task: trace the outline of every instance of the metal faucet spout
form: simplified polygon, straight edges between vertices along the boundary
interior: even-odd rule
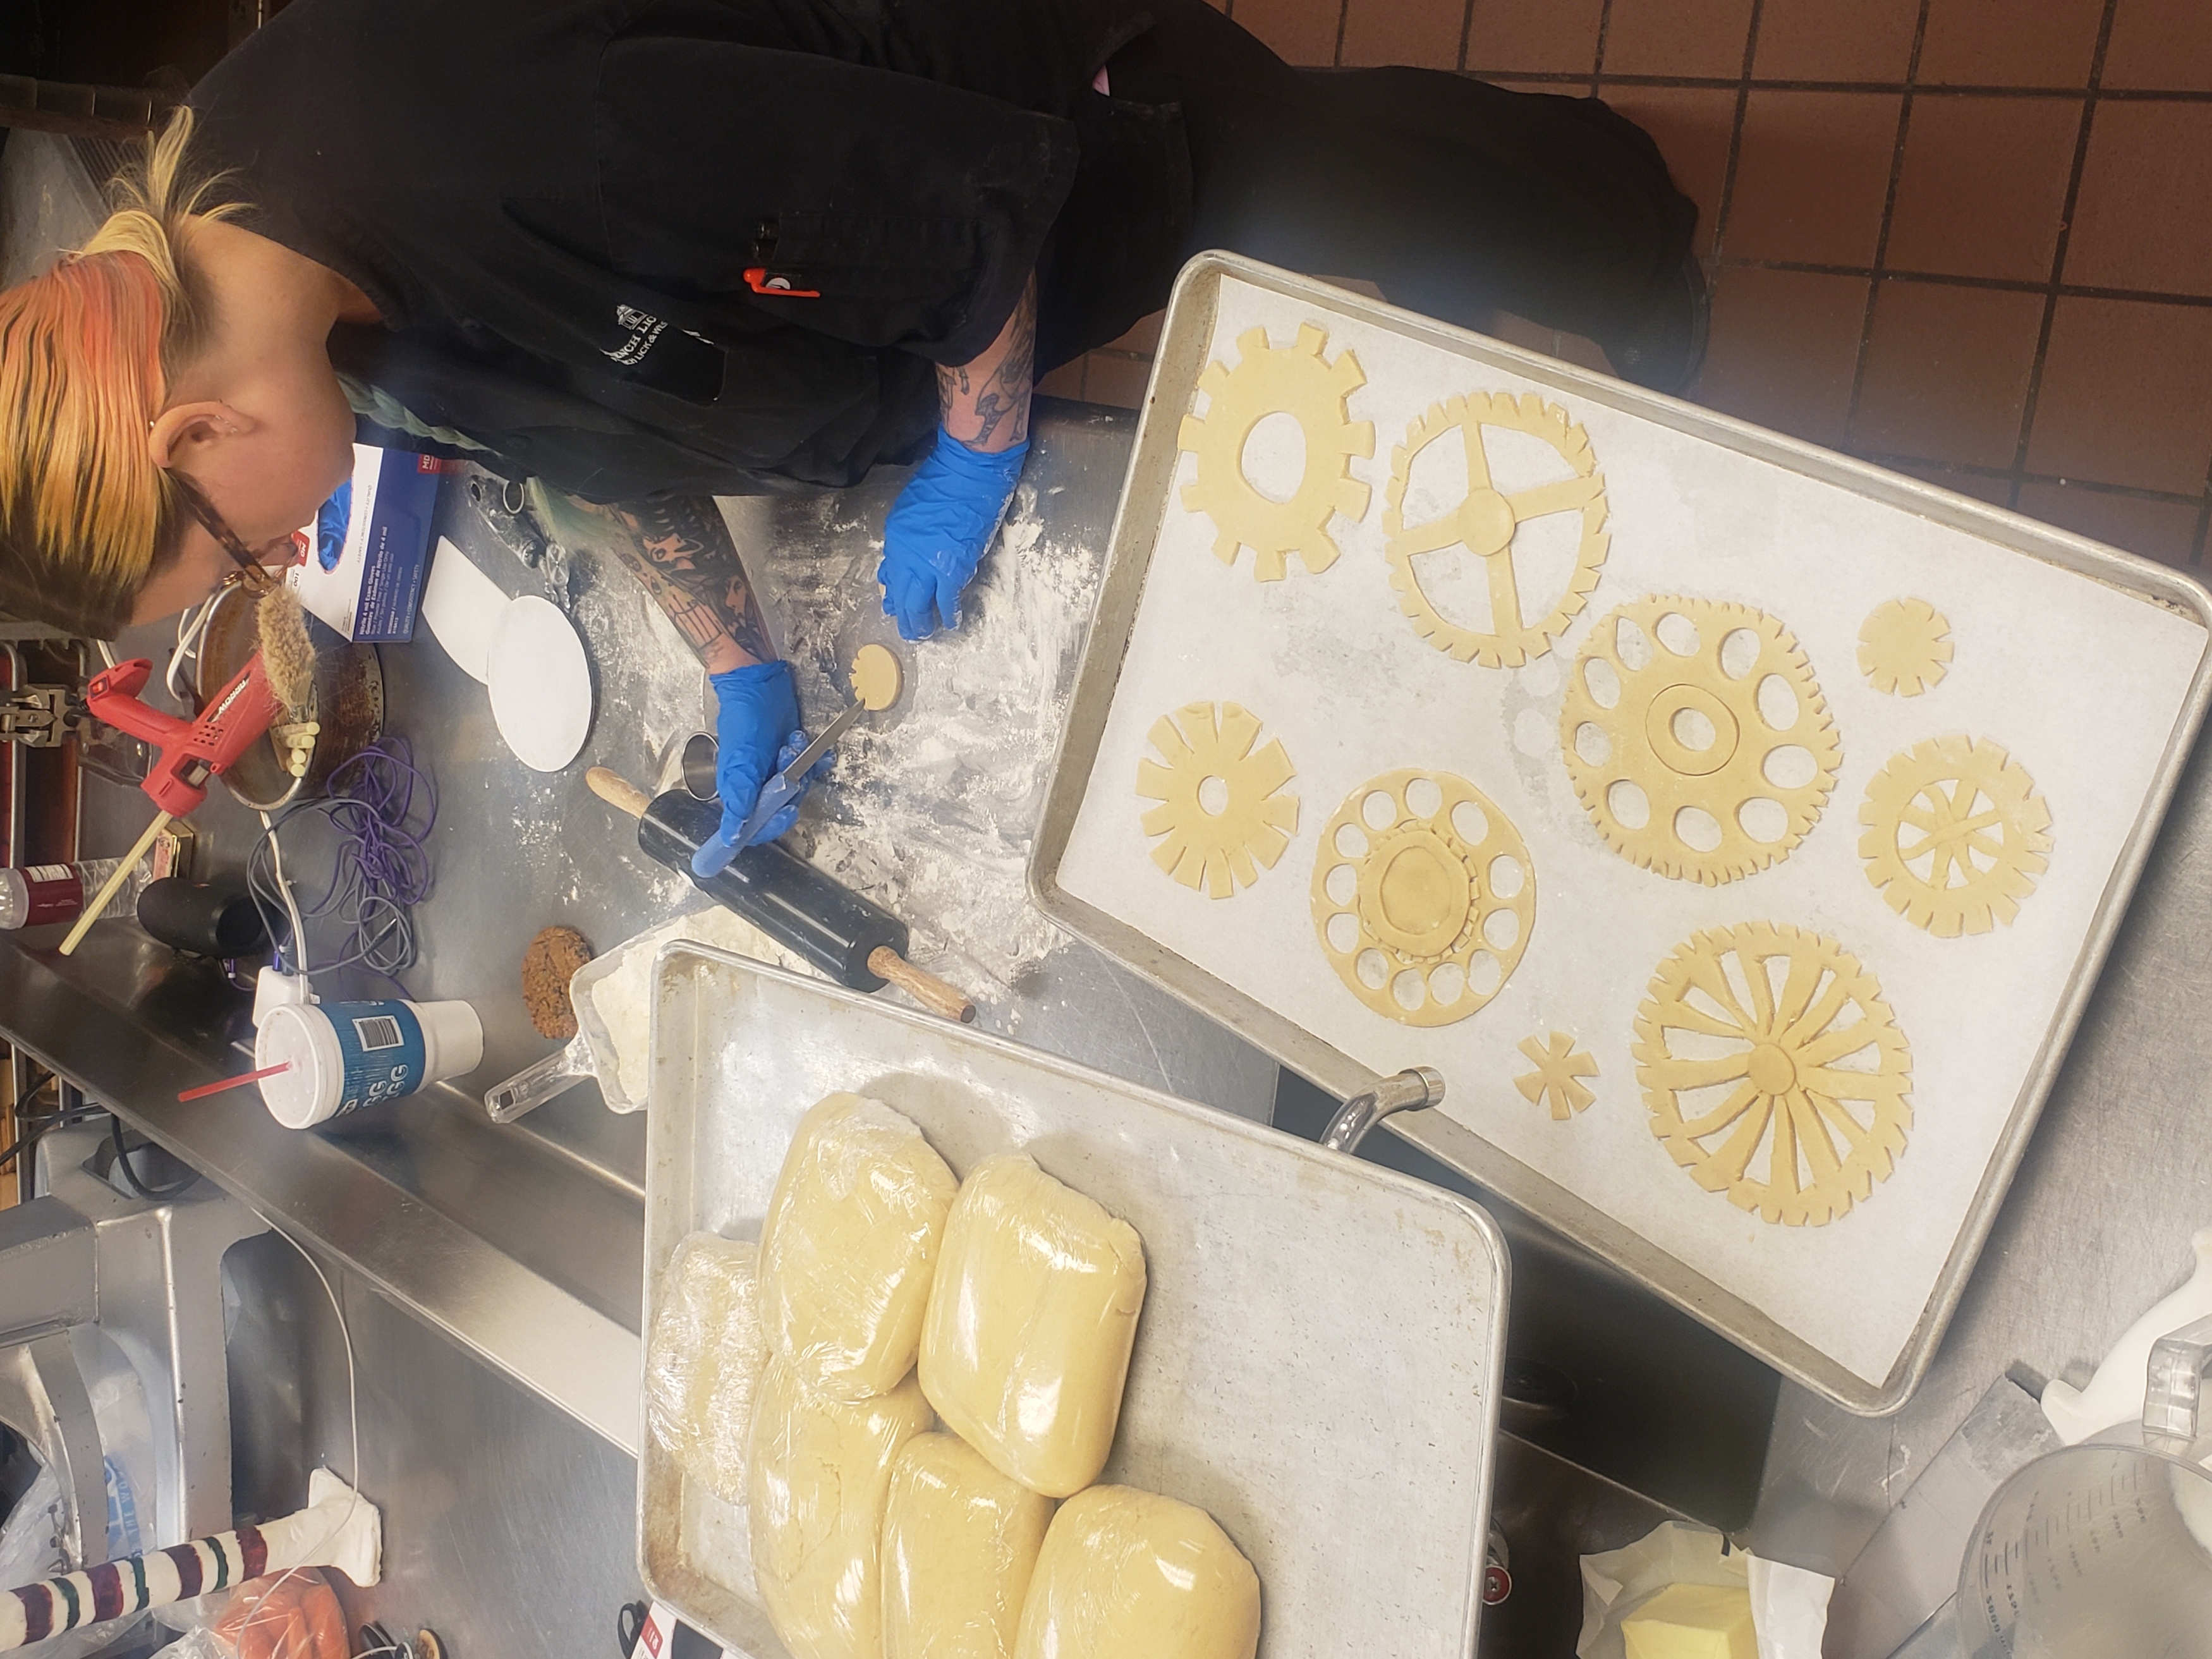
[[[1346,1101],[1330,1123],[1321,1141],[1322,1146],[1347,1153],[1354,1152],[1373,1128],[1385,1118],[1402,1111],[1424,1109],[1440,1104],[1445,1095],[1445,1079],[1431,1066],[1414,1066],[1377,1082],[1374,1087]]]

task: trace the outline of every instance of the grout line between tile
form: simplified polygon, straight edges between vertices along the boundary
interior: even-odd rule
[[[1466,0],[1462,15],[1462,25],[1455,64],[1455,69],[1462,72],[1465,71],[1469,46],[1475,0]]]
[[[1750,87],[1750,71],[1755,55],[1764,0],[1753,0],[1753,9],[1748,26],[1742,75],[1735,84],[1735,98],[1720,197],[1715,209],[1712,249],[1705,262],[1714,280],[1708,287],[1717,291],[1718,274],[1724,264],[1725,239],[1737,175]]]
[[[2063,293],[2063,277],[2093,133],[2104,67],[2118,6],[2118,0],[2106,0],[2082,105],[2080,125],[2052,260],[2051,276],[2023,405],[2008,501],[2016,507],[2022,483],[2027,477],[2027,464],[2057,310]]]
[[[2184,507],[2205,506],[2205,497],[2060,475],[2027,473],[2019,481],[2025,484],[2065,487],[2092,494]],[[1929,456],[1870,451],[1856,453],[1862,460],[1893,470],[1909,467],[1936,471],[1994,482],[2009,482],[2014,472],[2006,467],[1949,461]]]
[[[2208,550],[2208,542],[2212,542],[2212,468],[2208,468],[2208,482],[2206,493],[2200,507],[2191,559],[2191,567],[2202,568]]]
[[[1921,0],[1908,61],[1905,85],[1901,94],[1897,130],[1866,295],[1861,331],[1844,428],[1845,447],[1849,447],[1860,408],[1870,355],[1871,338],[1907,144],[1917,70],[1924,44],[1932,0]]]
[[[1604,60],[1608,41],[1611,16],[1614,0],[1601,0],[1598,28],[1590,71],[1587,76],[1578,77],[1586,81],[1592,96],[1598,95],[1604,81]]]
[[[1342,52],[1348,23],[1348,16],[1351,0],[1340,0],[1340,12],[1335,44],[1331,61],[1332,66],[1342,68]]]
[[[1948,273],[1883,269],[1878,273],[1884,282],[1912,283],[2044,295],[2051,291],[2051,283],[2019,279],[1964,276]],[[2106,288],[2061,283],[2057,288],[2060,296],[2198,308],[2212,307],[2212,294],[2193,294]],[[1878,275],[1871,267],[1772,259],[1732,258],[1723,262],[1728,268],[1767,270],[1867,279]]]

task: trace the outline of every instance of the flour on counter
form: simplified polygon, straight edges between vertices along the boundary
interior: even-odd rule
[[[617,948],[621,964],[591,987],[592,1003],[614,1053],[622,1102],[608,1101],[617,1109],[636,1110],[646,1103],[649,1076],[649,1039],[656,958],[662,945],[677,939],[690,940],[732,951],[804,974],[812,972],[804,962],[781,949],[750,924],[720,906],[711,906],[638,935]]]
[[[871,638],[890,641],[907,668],[904,699],[879,725],[863,720],[841,744],[835,770],[803,809],[800,828],[815,863],[908,922],[916,960],[987,1003],[999,1003],[1066,937],[1029,902],[1025,866],[1043,804],[1076,662],[1097,595],[1104,550],[1047,532],[1035,488],[1020,487],[1002,534],[964,598],[959,630],[912,646],[895,640],[873,579],[877,547],[856,556],[850,523],[828,524],[770,556],[768,581],[811,724],[843,702],[843,668],[858,645]]]

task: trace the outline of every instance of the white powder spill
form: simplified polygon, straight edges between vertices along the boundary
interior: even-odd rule
[[[961,628],[913,646],[895,640],[873,579],[880,541],[855,553],[857,523],[823,524],[834,535],[806,538],[810,547],[779,549],[765,579],[782,621],[781,645],[800,675],[802,699],[815,726],[845,701],[844,669],[857,645],[870,638],[890,642],[906,667],[902,702],[878,724],[864,718],[841,743],[833,775],[811,795],[799,829],[814,862],[909,923],[915,959],[987,1004],[1000,1004],[1066,937],[1029,902],[1025,873],[1078,656],[1094,605],[1105,549],[1047,531],[1034,487],[1019,487],[1002,534],[963,599]]]
[[[803,974],[812,972],[806,963],[782,949],[737,915],[716,906],[710,906],[642,933],[617,948],[621,963],[591,986],[591,1000],[615,1056],[617,1078],[601,1078],[602,1090],[615,1109],[635,1110],[646,1103],[650,1057],[649,1037],[656,960],[662,945],[684,939],[734,951]]]

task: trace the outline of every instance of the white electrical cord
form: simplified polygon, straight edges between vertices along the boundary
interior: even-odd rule
[[[188,700],[187,690],[178,683],[179,670],[185,663],[197,660],[197,652],[216,606],[227,590],[220,590],[199,605],[179,614],[177,628],[176,643],[165,673],[165,684],[171,695],[181,702]]]
[[[289,948],[285,953],[289,972],[304,976],[309,972],[305,927],[291,884],[283,869],[280,838],[273,833],[274,826],[270,814],[264,811],[258,813],[270,849],[275,878],[284,903],[291,929]]]

